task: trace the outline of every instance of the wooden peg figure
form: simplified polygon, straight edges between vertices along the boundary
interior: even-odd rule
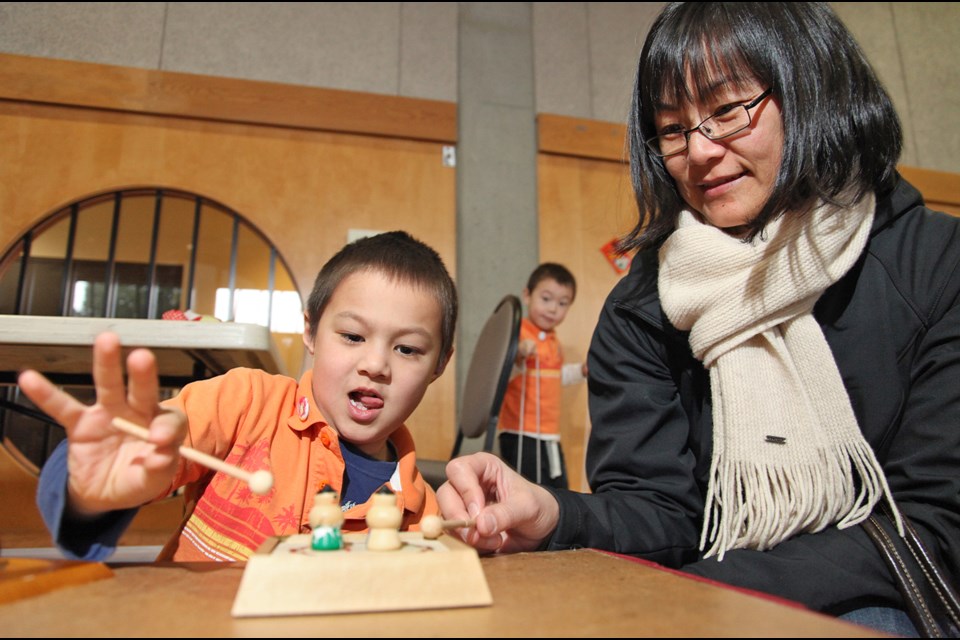
[[[314,505],[308,515],[309,522],[312,528],[311,543],[311,548],[318,551],[331,550],[338,550],[342,548],[342,538],[341,527],[344,521],[343,513],[339,503],[338,495],[330,486],[326,486],[314,496]]]
[[[399,529],[402,522],[402,511],[397,507],[395,494],[385,486],[373,495],[371,505],[366,517],[366,522],[369,529],[367,541],[367,549],[371,551],[391,551],[400,549],[402,545],[399,533]]]

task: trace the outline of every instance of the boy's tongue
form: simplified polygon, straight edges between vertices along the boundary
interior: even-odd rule
[[[361,404],[368,409],[381,409],[384,403],[382,398],[373,394],[361,391],[355,391],[350,394],[351,398],[356,402]]]

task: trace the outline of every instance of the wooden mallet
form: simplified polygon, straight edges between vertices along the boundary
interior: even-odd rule
[[[178,448],[180,453],[183,457],[217,471],[224,473],[247,483],[252,491],[259,495],[264,495],[270,491],[274,481],[273,476],[269,471],[261,470],[252,473],[201,451],[183,445]],[[149,441],[149,430],[121,417],[113,417],[112,424],[115,428],[122,432],[145,441]]]

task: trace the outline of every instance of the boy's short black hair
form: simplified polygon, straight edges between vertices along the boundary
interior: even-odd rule
[[[398,282],[423,288],[434,295],[441,309],[441,339],[440,362],[444,362],[452,351],[458,311],[458,299],[455,285],[438,253],[432,248],[403,231],[391,231],[359,239],[346,245],[323,266],[316,278],[306,309],[310,336],[315,335],[320,318],[336,289],[346,277],[360,271],[373,271],[381,273]]]
[[[651,27],[639,59],[628,130],[632,178],[639,210],[638,225],[619,243],[622,250],[657,246],[675,229],[677,218],[685,205],[662,159],[650,152],[644,142],[656,134],[654,120],[657,106],[665,97],[679,104],[696,96],[709,96],[717,74],[734,85],[757,81],[780,105],[784,136],[781,166],[768,202],[750,226],[752,236],[783,212],[808,213],[820,198],[831,202],[852,186],[854,201],[871,191],[882,193],[893,187],[902,143],[901,125],[891,101],[852,35],[826,2],[681,2],[668,5]],[[688,73],[695,86],[687,86]]]
[[[559,285],[568,286],[572,289],[572,296],[571,303],[576,296],[576,280],[572,273],[563,265],[556,263],[547,262],[541,264],[533,271],[528,280],[527,287],[528,293],[532,294],[537,284],[546,279],[554,279]]]

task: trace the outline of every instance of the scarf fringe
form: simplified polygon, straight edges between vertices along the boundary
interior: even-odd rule
[[[869,516],[877,502],[885,496],[891,508],[898,531],[903,535],[902,522],[884,474],[870,446],[862,441],[838,444],[834,449],[818,451],[819,462],[814,464],[776,464],[732,460],[726,455],[715,456],[712,465],[700,544],[701,552],[709,541],[712,545],[703,557],[717,556],[721,561],[726,551],[744,548],[766,550],[799,533],[816,533],[835,523],[841,529],[859,524]],[[859,478],[859,491],[854,489]]]

